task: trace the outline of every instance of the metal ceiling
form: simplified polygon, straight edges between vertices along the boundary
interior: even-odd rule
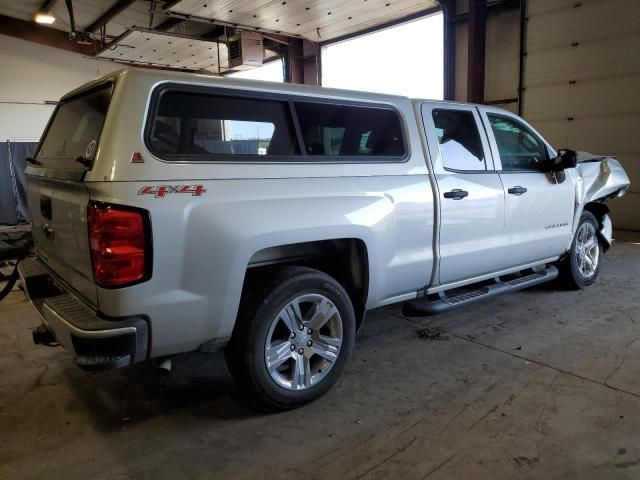
[[[137,27],[126,32],[97,54],[97,58],[138,65],[170,67],[187,70],[204,70],[217,73],[228,69],[228,59],[227,48],[225,44],[199,38],[155,31]]]
[[[214,40],[156,31],[138,27],[129,30],[111,43],[97,54],[96,58],[134,65],[165,67],[170,67],[175,69],[205,71],[217,73],[223,73],[229,69],[228,60],[228,52],[226,44],[220,38],[220,43]],[[277,54],[269,49],[265,49],[265,62],[271,59]]]
[[[95,57],[130,64],[175,68],[183,70],[204,70],[220,73],[229,70],[227,47],[223,42],[227,33],[222,26],[302,37],[318,43],[338,39],[402,20],[435,8],[438,0],[107,0],[72,0],[76,31],[71,36],[75,50],[65,46],[70,40],[48,34],[39,36],[39,43],[50,44],[91,55],[102,45],[107,44]],[[0,14],[25,21],[24,27],[12,23],[14,37],[21,28],[28,28],[34,14],[43,7],[57,19],[52,28],[71,33],[70,16],[64,0],[20,0],[0,0]],[[266,34],[265,43],[271,50],[265,50],[265,62],[288,46],[286,37]]]
[[[129,28],[135,25],[149,28],[150,12],[150,1],[138,0],[131,5],[107,23],[106,34],[114,37],[123,34]],[[116,4],[118,0],[73,0],[74,13],[77,26],[82,29],[90,25],[111,7]],[[44,0],[0,0],[0,14],[27,21],[31,21],[33,16],[39,9]],[[58,0],[52,3],[50,13],[57,19],[50,27],[69,32],[70,28],[68,12],[64,0]],[[161,7],[161,2],[157,2],[153,20],[152,28],[156,27],[169,18],[163,11]]]
[[[218,0],[192,0],[156,1],[151,26],[149,14],[153,3],[148,0],[137,0],[108,22],[105,33],[109,37],[119,36],[132,27],[156,28],[168,20],[171,16],[224,25],[236,26],[304,37],[315,42],[320,42],[355,33],[436,7],[436,0]],[[85,28],[116,4],[118,0],[73,0],[76,22],[80,29]],[[0,0],[0,14],[30,22],[44,0]],[[69,32],[69,19],[64,0],[53,1],[50,12],[58,20],[50,27]],[[180,26],[180,33],[197,36],[203,33],[193,21]]]
[[[315,42],[322,42],[344,36],[421,12],[437,6],[437,0],[257,0],[176,0],[164,10],[170,15],[188,19],[215,23],[304,37]]]

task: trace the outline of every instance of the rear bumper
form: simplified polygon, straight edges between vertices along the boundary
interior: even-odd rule
[[[147,358],[149,335],[147,323],[143,317],[105,318],[63,287],[37,259],[28,259],[21,262],[18,268],[26,296],[39,314],[42,320],[42,327],[54,337],[55,341],[74,354],[74,362],[82,368],[89,370],[99,370],[122,367],[139,362]]]

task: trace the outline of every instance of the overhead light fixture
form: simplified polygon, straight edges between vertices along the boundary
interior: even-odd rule
[[[36,23],[43,24],[50,24],[54,23],[56,19],[55,18],[54,16],[47,12],[39,12],[34,15],[34,19]]]

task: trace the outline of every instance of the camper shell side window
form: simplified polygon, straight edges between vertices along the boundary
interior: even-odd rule
[[[385,105],[294,97],[275,93],[261,92],[257,93],[225,88],[177,85],[159,86],[153,93],[145,134],[145,142],[150,151],[161,160],[172,162],[300,162],[319,163],[401,162],[407,159],[407,147],[401,115],[395,108]]]

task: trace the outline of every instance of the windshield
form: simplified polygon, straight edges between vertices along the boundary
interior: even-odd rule
[[[113,83],[109,82],[60,102],[46,131],[37,155],[42,167],[69,170],[80,170],[86,168],[80,163],[74,160],[79,157],[91,160],[96,152],[99,139],[106,116],[112,93]]]

